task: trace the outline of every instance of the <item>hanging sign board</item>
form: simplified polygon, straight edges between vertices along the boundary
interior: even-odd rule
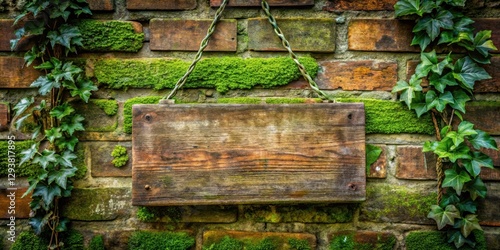
[[[323,103],[319,104],[237,105],[195,104],[133,105],[133,204],[145,206],[245,204],[332,202],[356,202],[365,200],[365,116],[363,104]]]

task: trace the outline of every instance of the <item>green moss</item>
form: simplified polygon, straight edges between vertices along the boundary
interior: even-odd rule
[[[118,104],[116,100],[98,99],[91,99],[90,102],[92,103],[103,110],[107,116],[113,116],[117,114],[118,108]]]
[[[105,250],[104,244],[104,240],[102,235],[97,235],[93,237],[89,243],[88,248],[86,249],[91,250]]]
[[[247,207],[244,214],[245,218],[259,222],[280,223],[300,222],[311,223],[343,223],[352,222],[354,211],[358,205],[350,204],[340,204],[327,206],[309,205],[303,204],[305,205],[281,206],[269,209],[259,206],[251,206]]]
[[[273,238],[268,238],[265,238],[255,243],[249,242],[251,243],[246,244],[245,250],[274,250],[278,249],[279,243],[278,244],[279,239]]]
[[[434,129],[430,115],[425,115],[420,118],[419,119],[412,110],[408,110],[401,102],[397,102],[384,100],[371,99],[341,98],[336,101],[348,103],[355,102],[363,102],[365,106],[366,127],[365,129],[367,134],[380,133],[385,134],[408,133],[427,134],[431,135],[434,134]]]
[[[15,141],[15,143],[9,145],[8,141],[0,141],[0,159],[8,159],[9,153],[9,146],[10,146],[12,150],[13,145],[15,148],[14,153],[15,151],[16,161],[19,162],[22,156],[21,152],[31,147],[33,141]],[[21,165],[16,165],[15,171],[16,177],[29,177],[37,175],[39,173],[40,167],[35,164],[23,164]],[[8,160],[0,160],[0,177],[6,177],[8,174]]]
[[[144,34],[136,32],[132,23],[123,21],[109,21],[87,20],[83,20],[77,23],[82,35],[82,49],[90,51],[113,51],[136,52],[140,50],[143,46]]]
[[[30,232],[24,231],[19,234],[11,248],[11,250],[47,250],[48,242],[44,239],[39,237],[32,232]]]
[[[61,250],[83,250],[85,249],[84,244],[84,239],[83,235],[79,232],[75,230],[71,230],[67,232],[63,232],[60,236],[62,237],[62,243],[63,241],[64,245]]]
[[[148,96],[144,97],[137,97],[129,99],[124,103],[124,125],[123,125],[125,133],[132,133],[132,106],[135,104],[158,104],[159,102],[163,97],[159,96]]]
[[[159,249],[180,250],[186,250],[191,248],[195,243],[195,238],[183,232],[153,232],[139,231],[132,234],[129,240],[129,250],[155,250]]]
[[[127,163],[129,159],[129,155],[127,153],[127,149],[124,147],[120,145],[116,145],[113,150],[111,154],[111,155],[114,159],[113,158],[112,163],[115,167],[119,168],[123,166]]]
[[[391,235],[388,237],[382,237],[380,234],[375,241],[371,242],[365,242],[361,243],[356,241],[353,233],[349,234],[339,235],[331,239],[330,246],[330,250],[336,250],[340,249],[347,250],[390,250],[394,249],[394,245],[396,244],[396,240],[395,236]]]
[[[322,102],[322,99],[318,98],[312,98],[314,99],[306,98],[266,98],[265,101],[268,104],[292,104],[311,103],[318,103]]]
[[[410,232],[406,238],[406,250],[419,250],[423,249],[442,250],[454,250],[456,249],[453,243],[448,243],[448,240],[446,236],[446,232],[434,231],[418,231],[414,232]],[[466,244],[459,249],[463,250],[467,250],[472,249],[483,250],[487,249],[486,242],[483,231],[474,230],[471,237],[474,237],[477,243],[475,247],[473,248]]]
[[[85,163],[85,150],[82,148],[77,146],[77,147],[74,153],[75,153],[77,157],[74,161],[73,164],[77,169],[77,170],[75,174],[72,179],[78,180],[84,178],[87,172],[87,167]]]
[[[294,238],[290,238],[289,240],[288,238],[288,244],[289,244],[291,249],[294,250],[311,250],[311,246],[310,246],[308,241],[306,240],[302,240]]]
[[[137,212],[137,218],[142,221],[147,222],[163,221],[176,222],[180,221],[182,218],[182,212],[180,208],[178,207],[139,207],[138,211]]]
[[[203,250],[239,250],[243,249],[243,243],[239,240],[232,238],[228,236],[224,236],[219,242],[212,243],[208,246],[203,246]]]
[[[367,200],[370,200],[371,202],[362,203],[362,214],[367,217],[366,219],[376,221],[388,216],[403,219],[412,219],[414,220],[425,219],[431,206],[436,203],[437,194],[433,192],[431,193],[427,193],[417,192],[409,188],[403,186],[385,185],[367,185],[366,191],[367,195]]]
[[[263,99],[262,98],[250,97],[237,97],[233,98],[219,98],[217,101],[217,103],[224,104],[259,104],[263,103]]]
[[[220,58],[208,58],[200,61],[190,76],[185,86],[187,88],[214,88],[221,93],[233,89],[250,89],[256,86],[268,88],[285,85],[302,76],[291,58],[286,57],[274,58],[253,58],[224,57]],[[115,89],[128,88],[150,88],[159,89],[172,88],[187,70],[189,63],[181,60],[149,59],[104,59],[96,62],[94,72],[99,83]],[[317,74],[318,66],[314,58],[305,57],[300,59],[313,78]]]

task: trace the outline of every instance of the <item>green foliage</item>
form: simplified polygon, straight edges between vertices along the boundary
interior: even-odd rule
[[[72,106],[70,100],[63,100],[67,95],[71,99],[80,99],[87,103],[91,92],[97,90],[92,81],[86,78],[83,69],[69,61],[65,61],[63,57],[76,52],[76,48],[82,45],[82,37],[79,29],[74,22],[82,14],[91,14],[90,10],[86,1],[78,0],[30,0],[25,4],[21,13],[16,18],[15,22],[22,22],[23,26],[15,32],[16,38],[11,41],[13,50],[24,44],[25,40],[34,40],[34,44],[24,55],[26,65],[37,64],[33,67],[44,73],[30,85],[37,89],[39,96],[36,98],[32,96],[23,98],[15,107],[14,122],[16,129],[20,129],[29,117],[33,118],[31,145],[21,152],[20,169],[24,165],[35,165],[38,169],[36,173],[30,176],[29,181],[30,186],[24,196],[31,193],[32,199],[30,206],[36,216],[30,218],[29,223],[38,236],[48,229],[51,235],[48,244],[50,249],[83,249],[83,237],[81,247],[77,246],[74,233],[59,237],[59,233],[67,231],[68,219],[59,216],[58,200],[63,197],[69,197],[73,188],[73,178],[77,173],[82,174],[76,164],[77,153],[75,149],[78,142],[75,132],[84,130],[83,123],[84,119]],[[61,239],[65,237],[68,243],[64,245]]]
[[[148,207],[139,207],[136,215],[139,220],[145,222],[153,222],[156,218],[155,214],[148,209]]]
[[[491,39],[491,31],[480,31],[475,34],[472,25],[474,21],[460,12],[465,5],[465,0],[428,1],[412,0],[400,0],[395,6],[396,16],[416,15],[417,19],[413,31],[415,35],[411,45],[419,45],[421,49],[421,61],[417,66],[414,74],[409,81],[399,81],[392,91],[400,94],[400,100],[406,103],[409,109],[413,109],[418,116],[429,113],[445,122],[439,124],[436,119],[434,125],[436,130],[441,130],[436,141],[424,143],[424,152],[434,152],[439,158],[449,161],[449,167],[444,173],[444,177],[440,188],[444,189],[446,193],[440,204],[432,206],[428,218],[434,219],[437,223],[438,229],[446,229],[450,244],[452,241],[457,249],[466,244],[474,248],[476,242],[468,236],[475,230],[482,230],[476,217],[476,202],[477,197],[486,198],[486,187],[479,176],[482,167],[494,168],[492,158],[479,151],[483,149],[491,149],[498,150],[496,143],[486,132],[474,128],[474,124],[463,120],[463,115],[466,111],[466,103],[471,100],[475,82],[491,78],[481,65],[490,63],[490,51],[497,49]],[[429,52],[424,52],[428,46],[436,46],[445,43],[449,48],[460,47],[466,52],[466,56],[458,57],[453,56],[451,51],[447,56],[440,58],[437,54],[435,49]],[[429,89],[424,93],[421,84],[425,77],[429,83]],[[457,127],[453,126],[453,120],[457,116],[461,121]]]
[[[447,238],[448,238],[445,232],[433,231],[417,231],[409,233],[406,239],[406,248],[409,250],[419,250],[423,249],[444,250],[452,250],[456,248],[449,244]],[[462,246],[460,249],[465,250],[475,249],[479,250],[483,250],[487,249],[486,245],[486,241],[484,237],[484,233],[481,231],[474,231],[470,236],[471,241],[477,242],[474,248],[467,245]]]
[[[65,245],[61,248],[64,250],[83,250],[85,249],[84,244],[84,239],[83,235],[79,232],[74,230],[70,230],[70,231],[65,232],[61,235],[63,239],[62,240],[63,244]]]
[[[112,51],[135,52],[139,51],[143,47],[144,33],[135,31],[132,22],[116,21],[83,20],[80,20],[77,25],[81,31],[82,37],[82,42],[81,49],[89,51]]]
[[[356,241],[354,235],[355,234],[346,234],[344,235],[339,235],[332,238],[330,244],[330,250],[335,250],[339,249],[348,250],[392,250],[396,242],[396,238],[392,235],[387,238],[381,237],[377,238],[376,242],[372,242],[362,243]]]
[[[105,114],[109,116],[113,116],[117,114],[118,110],[118,104],[116,100],[96,99],[91,99],[89,102],[95,105],[103,110]]]
[[[89,243],[88,248],[86,249],[91,250],[105,250],[104,241],[103,236],[101,235],[97,235],[93,237]]]
[[[176,222],[181,220],[182,216],[182,212],[179,207],[139,207],[138,211],[137,212],[137,218],[142,221],[147,222],[153,222],[165,219],[169,221]]]
[[[31,232],[28,232],[24,231],[20,233],[16,239],[15,243],[12,245],[11,250],[47,250],[47,246],[48,242]]]
[[[119,168],[123,166],[128,162],[129,158],[126,148],[120,145],[116,145],[111,154],[111,155],[114,159],[113,158],[112,163],[115,167]]]
[[[191,248],[195,243],[195,238],[183,232],[155,232],[137,231],[130,236],[129,243],[129,250],[155,250],[159,249],[178,250],[186,250]]]
[[[236,57],[224,57],[220,58],[208,58],[200,61],[188,79],[185,88],[214,88],[220,92],[226,92],[233,89],[250,89],[257,86],[268,88],[285,85],[301,76],[292,59],[283,57],[275,58],[249,58],[245,59]],[[153,59],[105,59],[96,61],[95,68],[95,75],[99,83],[115,89],[126,88],[151,88],[158,89],[173,88],[189,66],[188,62],[177,60]],[[317,74],[318,68],[316,61],[310,57],[302,57],[301,61],[313,78]]]
[[[264,238],[264,239],[252,244],[251,243],[247,244],[246,245],[245,249],[248,250],[274,250],[278,249],[278,244],[277,239],[269,238]]]
[[[370,166],[378,160],[382,152],[382,148],[379,147],[374,145],[368,144],[366,144],[366,168],[367,174],[369,174],[370,168]]]
[[[159,96],[149,96],[145,97],[137,97],[129,99],[125,102],[124,107],[124,125],[123,125],[125,133],[131,134],[132,132],[132,106],[135,104],[158,104],[159,102],[163,97]]]
[[[310,246],[308,241],[306,240],[302,240],[294,238],[290,238],[288,241],[288,245],[289,244],[291,249],[294,250],[312,250]]]
[[[224,236],[219,242],[214,243],[209,246],[203,246],[203,250],[239,250],[243,249],[243,242],[240,241],[236,239],[232,238],[228,236]]]

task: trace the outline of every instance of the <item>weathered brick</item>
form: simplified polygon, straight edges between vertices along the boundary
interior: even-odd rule
[[[349,50],[364,51],[370,51],[411,52],[419,52],[420,50],[418,46],[410,46],[413,36],[411,31],[414,25],[413,21],[386,19],[355,19],[350,22],[348,29],[348,46]]]
[[[368,90],[391,91],[397,80],[397,63],[395,62],[374,61],[370,60],[364,60],[362,61],[328,61],[320,63],[320,64],[323,69],[318,76],[318,86],[322,89],[326,89],[331,90],[335,89],[350,90]]]
[[[386,154],[387,148],[386,146],[382,146],[376,145],[382,149],[382,152],[377,160],[373,163],[370,166],[369,172],[367,173],[367,177],[370,178],[386,178],[387,176],[387,156]]]
[[[303,233],[291,233],[269,232],[257,232],[235,231],[205,231],[203,234],[203,246],[207,248],[214,244],[218,243],[225,237],[229,237],[234,239],[239,240],[248,248],[248,244],[257,244],[263,240],[272,238],[273,242],[276,246],[276,249],[290,249],[290,239],[294,239],[307,242],[309,246],[309,249],[316,249],[316,239],[315,235],[311,234]]]
[[[435,179],[437,178],[436,167],[436,162],[437,160],[436,155],[431,152],[429,153],[422,153],[422,146],[398,146],[397,149],[397,157],[398,157],[396,173],[396,177],[402,179],[421,179],[419,180]]]
[[[270,6],[285,6],[283,7],[292,6],[313,6],[314,4],[314,0],[269,0],[267,1]],[[228,2],[227,6],[244,7],[260,7],[261,5],[261,0],[232,0]],[[224,0],[210,0],[210,6],[215,7],[216,7],[220,6],[223,1]]]
[[[173,0],[167,1],[147,0],[127,0],[127,9],[132,10],[187,10],[196,8],[196,0]]]
[[[293,19],[277,19],[277,23],[294,51],[325,52],[335,52],[335,20],[330,18],[316,19],[309,19],[295,18]],[[253,18],[248,20],[248,32],[249,36],[248,49],[258,51],[286,51],[280,40],[277,36],[268,20],[264,18]]]
[[[360,231],[341,231],[329,235],[330,249],[393,249],[396,242],[396,237],[392,233],[386,232]]]
[[[342,0],[332,0],[328,1],[324,9],[325,10],[333,12],[334,11],[365,11],[388,10],[394,10],[394,5],[398,0],[384,0],[374,1],[376,0],[368,1],[364,1]]]
[[[500,216],[498,216],[498,204],[500,204],[500,183],[496,182],[492,183],[486,183],[487,190],[487,194],[485,199],[479,199],[478,214],[478,219],[480,220],[480,224],[486,226],[491,226],[500,227]]]
[[[500,151],[496,150],[488,149],[486,150],[482,150],[482,153],[483,152],[492,158],[494,167],[496,167],[494,169],[486,168],[482,168],[481,171],[480,177],[484,180],[496,181],[500,181]],[[500,146],[500,138],[496,137],[495,140],[498,146]]]
[[[0,19],[0,34],[2,34],[0,37],[0,51],[11,51],[11,47],[10,42],[11,39],[15,39],[15,33],[16,27],[13,27],[14,20],[8,19]]]
[[[473,128],[482,130],[492,135],[500,135],[500,123],[497,121],[500,121],[500,102],[475,101],[477,102],[468,102],[466,106],[466,112],[463,116],[464,120],[468,121],[476,125]],[[458,119],[455,120],[458,122]]]
[[[291,223],[295,222],[304,223],[347,223],[352,221],[356,207],[355,205],[344,204],[326,205],[318,205],[304,204],[302,205],[274,206],[245,206],[243,216],[247,219],[257,222],[272,223]]]
[[[9,109],[9,104],[7,103],[0,103],[0,131],[4,131],[8,129],[8,125],[10,120]]]
[[[21,198],[23,194],[27,191],[28,187],[24,187],[20,188],[17,188],[17,190],[9,190],[5,188],[0,188],[0,219],[9,219],[12,215],[17,219],[25,218],[29,218],[30,208],[29,204],[31,201],[31,196],[29,195],[23,198]],[[11,197],[7,195],[11,195],[13,192],[14,194],[12,197],[14,197],[15,204],[11,204]]]
[[[89,0],[87,1],[91,10],[98,11],[112,11],[114,8],[114,0]]]
[[[212,21],[210,20],[185,20],[163,19],[152,19],[150,22],[150,50],[175,50],[196,51],[199,49],[200,43],[205,36]],[[230,19],[219,22],[214,33],[210,39],[208,46],[206,47],[206,51],[236,51],[237,45],[237,24],[236,20]]]
[[[149,213],[149,215],[154,215],[154,217],[144,221],[146,222],[163,222],[170,223],[174,222],[189,223],[233,223],[237,221],[238,215],[238,206],[175,206],[173,207],[145,207],[138,211],[138,218],[140,213]]]
[[[84,116],[85,120],[84,123],[86,132],[114,132],[118,125],[118,116],[114,115],[110,116],[100,107],[95,104],[92,99],[89,103],[81,103],[76,106],[77,111]]]
[[[24,59],[20,57],[0,57],[0,88],[29,88],[32,82],[38,78],[41,73],[31,67],[25,67]]]
[[[130,177],[132,172],[131,146],[129,142],[119,142],[121,143],[113,142],[88,142],[84,143],[88,146],[91,156],[91,175],[94,177]],[[115,167],[112,163],[113,158],[111,154],[115,146],[120,145],[127,147],[127,152],[130,158],[126,165],[119,168]]]
[[[131,207],[131,190],[128,188],[116,188],[109,187],[105,188],[96,188],[74,189],[70,198],[63,201],[64,207],[62,214],[72,220],[93,221],[113,220],[122,215],[126,215]]]

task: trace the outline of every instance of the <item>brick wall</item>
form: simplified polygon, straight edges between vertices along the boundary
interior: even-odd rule
[[[413,114],[397,102],[391,90],[398,80],[407,78],[414,70],[419,54],[418,49],[410,46],[412,21],[394,19],[393,6],[396,0],[370,1],[335,0],[269,0],[273,12],[297,54],[313,58],[319,66],[316,80],[321,89],[344,101],[366,103],[366,143],[380,146],[383,150],[380,158],[371,165],[367,177],[367,198],[365,202],[350,204],[327,204],[186,206],[163,209],[176,213],[164,212],[152,222],[141,221],[137,216],[138,208],[131,205],[132,168],[130,160],[123,168],[114,168],[110,154],[117,144],[126,147],[131,157],[130,104],[138,102],[157,103],[158,97],[168,93],[169,79],[178,79],[195,53],[221,0],[140,1],[136,0],[88,0],[95,15],[81,27],[86,37],[96,39],[84,46],[78,57],[85,60],[87,73],[101,89],[92,96],[94,101],[80,108],[87,118],[87,131],[81,134],[83,142],[79,145],[80,165],[86,172],[79,177],[72,198],[66,202],[64,212],[73,222],[73,227],[83,233],[87,241],[95,235],[103,234],[107,249],[125,249],[131,233],[138,230],[186,232],[196,238],[196,250],[219,236],[228,235],[240,239],[260,239],[268,237],[303,239],[314,249],[326,249],[341,237],[351,236],[358,244],[390,244],[396,249],[407,249],[407,238],[420,232],[436,230],[434,221],[426,218],[429,206],[435,202],[435,156],[422,153],[422,142],[433,139],[429,118],[416,119]],[[287,55],[259,7],[260,0],[231,0],[204,55],[217,63],[227,57],[258,58],[282,57]],[[0,9],[0,130],[8,125],[10,108],[25,94],[34,92],[28,86],[40,74],[32,68],[23,68],[22,54],[9,51],[9,41],[13,36],[12,18],[16,10],[14,3]],[[229,98],[314,98],[314,94],[303,79],[292,79],[268,89],[257,86],[219,88],[217,84],[205,85],[192,82],[192,87],[180,91],[176,97],[183,102],[220,102]],[[478,84],[474,102],[470,106],[466,118],[493,136],[500,145],[500,61],[496,53],[486,68],[493,78]],[[481,174],[489,189],[488,198],[481,205],[480,218],[489,249],[500,249],[498,202],[500,198],[500,171],[487,169]],[[467,9],[476,21],[476,29],[492,29],[494,43],[500,47],[500,6],[494,1],[469,1]],[[20,229],[29,229],[26,219],[29,215],[27,202],[23,200],[18,207]],[[116,112],[107,112],[98,104],[101,99],[117,107]],[[488,150],[496,167],[500,167],[500,153]],[[5,187],[2,175],[0,203],[5,202]],[[0,139],[4,144],[8,133],[0,131]],[[6,227],[0,227],[0,236],[6,237]],[[8,220],[0,220],[0,225],[5,225]],[[263,73],[255,69],[256,76]],[[97,30],[107,35],[99,36]]]

